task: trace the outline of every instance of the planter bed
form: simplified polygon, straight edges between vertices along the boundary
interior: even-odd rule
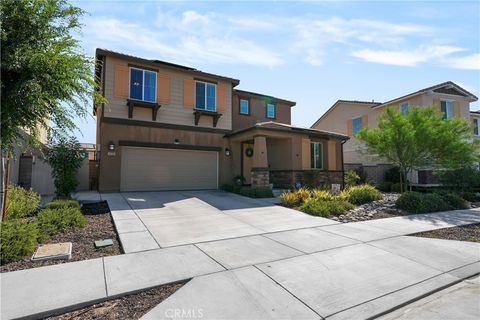
[[[183,286],[183,284],[170,284],[161,286],[138,293],[107,301],[57,316],[51,317],[46,319],[55,320],[80,319],[88,320],[105,319],[123,319],[125,320],[132,319],[136,320],[140,318],[153,308],[171,295]]]
[[[409,236],[421,237],[442,239],[463,241],[467,241],[476,242],[480,243],[480,224],[471,224],[473,225],[468,225],[456,227],[440,229],[436,230],[418,233]]]
[[[72,242],[72,259],[68,260],[55,260],[33,261],[30,260],[31,257],[25,257],[21,260],[5,264],[0,267],[0,272],[7,272],[39,267],[56,264],[65,263],[76,261],[96,258],[106,256],[121,254],[118,238],[113,223],[110,213],[104,213],[93,215],[84,215],[88,222],[84,228],[80,228],[57,235],[45,243],[49,243]],[[113,246],[97,249],[94,246],[94,241],[104,239],[113,239]]]
[[[337,216],[333,216],[329,218],[343,223],[362,221],[372,220],[385,218],[389,218],[397,216],[408,215],[408,212],[395,208],[395,202],[398,198],[400,194],[394,193],[383,193],[383,199],[360,205],[351,210],[348,211],[344,214]]]

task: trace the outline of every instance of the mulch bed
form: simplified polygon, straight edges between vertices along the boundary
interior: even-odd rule
[[[469,225],[447,228],[413,234],[409,235],[411,236],[442,239],[464,241],[476,242],[480,243],[480,224],[473,224]]]
[[[126,320],[133,319],[137,320],[184,285],[184,283],[179,284],[173,284],[160,286],[149,290],[96,304],[82,309],[66,313],[61,315],[48,318],[46,319],[55,320],[68,320],[73,319],[92,320],[103,319],[105,320],[122,319]]]
[[[72,242],[72,259],[68,260],[55,260],[33,261],[30,260],[31,257],[26,257],[22,260],[13,262],[0,266],[0,272],[7,272],[40,267],[44,266],[64,263],[121,254],[119,242],[110,213],[105,213],[94,215],[84,215],[88,221],[87,227],[69,231],[65,233],[57,235],[46,243]],[[96,249],[94,245],[94,240],[113,239],[113,246],[104,248]]]

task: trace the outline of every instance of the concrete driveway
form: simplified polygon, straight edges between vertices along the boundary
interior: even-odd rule
[[[212,319],[360,319],[375,317],[480,273],[480,243],[411,237],[405,235],[415,232],[456,226],[480,222],[480,210],[476,209],[444,212],[342,224],[272,205],[270,200],[251,199],[217,191],[213,192],[174,192],[111,194],[100,196],[108,201],[126,254],[1,274],[2,319],[27,317],[38,318],[161,285],[191,279],[187,284],[144,316],[145,320],[171,318],[171,312],[177,310],[193,318]],[[453,296],[458,300],[479,291],[475,288]],[[474,304],[467,302],[474,317],[480,317]],[[403,310],[399,317],[408,319],[412,313]]]
[[[323,226],[338,223],[331,220],[307,215],[294,210],[275,205],[275,199],[253,199],[221,191],[186,191],[182,192],[141,192],[102,194],[102,199],[107,200],[125,253],[224,239],[234,238],[302,228]]]

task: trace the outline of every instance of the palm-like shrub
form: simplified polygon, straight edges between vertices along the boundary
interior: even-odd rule
[[[347,190],[342,191],[341,196],[345,198],[349,202],[356,205],[359,205],[382,199],[382,195],[380,191],[379,191],[374,187],[365,183],[364,185],[355,186],[345,189]]]

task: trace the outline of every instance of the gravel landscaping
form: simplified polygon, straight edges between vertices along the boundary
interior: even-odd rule
[[[74,319],[95,320],[99,319],[106,320],[121,319],[128,320],[130,319],[137,320],[149,311],[183,286],[184,282],[180,284],[173,284],[160,286],[149,290],[96,304],[82,309],[66,313],[61,315],[48,318],[46,319],[57,320],[67,320]]]
[[[330,217],[330,219],[338,221],[344,223],[362,221],[378,219],[387,218],[403,215],[408,215],[408,212],[395,208],[395,203],[398,198],[401,195],[397,193],[383,193],[383,199],[375,201],[358,206],[353,209],[348,211],[344,214]]]
[[[464,241],[476,242],[480,243],[480,224],[475,224],[471,225],[468,225],[456,227],[440,229],[436,230],[418,233],[409,236],[421,237],[442,239]]]
[[[120,246],[110,213],[105,213],[96,215],[85,215],[88,222],[86,227],[73,230],[55,236],[46,243],[72,242],[72,259],[68,260],[55,260],[33,261],[30,260],[31,257],[25,257],[21,260],[13,262],[0,266],[0,272],[7,272],[20,270],[76,261],[121,254]],[[113,246],[99,249],[95,249],[94,241],[104,239],[113,239]]]

